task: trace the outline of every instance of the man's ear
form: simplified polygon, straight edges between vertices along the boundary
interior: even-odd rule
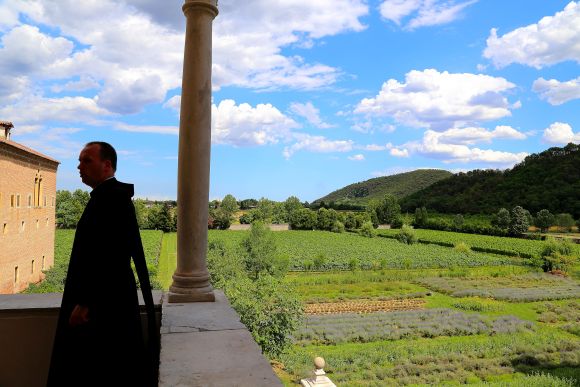
[[[112,165],[111,160],[104,160],[105,168],[111,170],[112,172],[113,168],[112,170]]]

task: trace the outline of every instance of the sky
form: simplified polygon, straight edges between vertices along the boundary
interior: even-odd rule
[[[238,199],[265,197],[281,201],[292,195],[309,202],[344,186],[367,179],[424,168],[437,168],[456,172],[477,169],[507,169],[524,159],[527,155],[580,140],[580,1],[538,0],[219,0],[219,14],[213,22],[211,200],[232,194]],[[181,0],[0,0],[0,120],[13,121],[12,139],[60,161],[56,189],[84,189],[76,169],[79,152],[87,141],[109,141],[119,152],[118,180],[134,183],[137,197],[162,200],[176,198],[178,130],[185,24]]]

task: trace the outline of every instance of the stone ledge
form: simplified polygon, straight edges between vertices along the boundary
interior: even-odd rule
[[[212,303],[163,304],[163,317],[159,377],[159,386],[217,386],[221,387],[234,386],[283,386],[275,375],[269,363],[263,356],[260,349],[245,326],[239,322],[239,317],[231,307],[223,292],[215,290],[216,301]]]

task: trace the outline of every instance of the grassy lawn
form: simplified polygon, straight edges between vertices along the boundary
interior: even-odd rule
[[[175,271],[176,267],[177,243],[177,233],[165,233],[162,240],[160,258],[159,256],[158,275],[158,279],[163,289],[167,290],[172,283],[172,276]]]

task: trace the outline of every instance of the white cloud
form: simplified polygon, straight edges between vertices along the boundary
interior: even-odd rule
[[[552,105],[559,105],[575,99],[580,99],[580,77],[569,81],[563,82],[554,79],[546,80],[544,78],[540,78],[534,81],[533,86],[533,90],[540,95],[540,98],[547,100]]]
[[[324,129],[332,127],[330,124],[323,122],[320,116],[320,112],[311,102],[303,103],[292,103],[290,106],[290,111],[299,116],[303,117],[311,124],[318,128]]]
[[[515,153],[476,148],[471,148],[463,144],[445,143],[445,133],[441,133],[431,130],[427,130],[421,142],[406,143],[405,148],[410,152],[441,160],[446,163],[450,163],[459,162],[463,163],[474,162],[479,162],[498,166],[509,167],[523,160],[529,154],[524,152]]]
[[[71,81],[64,84],[58,84],[51,87],[51,90],[55,92],[70,91],[83,91],[100,88],[100,84],[96,80],[89,76],[83,76],[79,78],[81,79]]]
[[[288,46],[307,47],[312,46],[314,40],[348,31],[362,31],[365,27],[358,19],[368,13],[368,6],[364,0],[297,0],[285,2],[275,2],[264,0],[250,0],[242,2],[228,2],[220,3],[220,14],[214,23],[214,80],[217,87],[229,84],[248,88],[267,89],[287,88],[310,89],[332,84],[340,74],[338,69],[318,63],[307,63],[299,56],[288,57],[281,54],[281,48]]]
[[[363,150],[364,149],[368,151],[381,151],[392,148],[392,144],[388,143],[389,144],[383,145],[371,144],[364,146]]]
[[[554,16],[547,16],[541,19],[538,23],[519,28],[498,38],[497,29],[492,29],[483,55],[492,61],[495,66],[499,68],[504,67],[512,63],[518,63],[539,69],[543,67],[570,60],[580,63],[580,46],[579,42],[580,30],[580,3],[572,1],[561,12],[557,12]]]
[[[576,143],[580,143],[580,132],[574,133],[572,128],[568,123],[555,122],[545,129],[542,139],[545,143],[564,145],[571,142]]]
[[[74,45],[71,41],[61,37],[54,38],[41,33],[37,27],[27,25],[23,25],[14,28],[4,35],[2,37],[0,52],[1,61],[0,62],[0,69],[3,73],[17,75],[36,73],[49,67],[53,66],[57,63],[67,58],[73,50]]]
[[[49,80],[53,91],[79,92],[94,89],[97,104],[108,111],[124,114],[140,112],[145,105],[163,101],[167,92],[180,86],[183,56],[185,18],[181,10],[181,4],[164,4],[151,0],[100,1],[84,2],[69,0],[45,0],[41,2],[28,2],[5,0],[0,10],[0,31],[4,33],[0,47],[2,59],[0,63],[0,103],[11,103],[31,94],[38,94],[38,80]],[[214,22],[213,75],[215,88],[231,85],[257,89],[293,88],[310,89],[331,85],[342,74],[339,69],[320,63],[310,63],[298,56],[287,56],[282,51],[284,47],[295,46],[308,47],[325,37],[366,28],[359,19],[369,13],[365,0],[297,0],[283,3],[260,0],[250,0],[243,2],[220,2],[220,15]],[[59,33],[62,37],[48,36],[36,27],[25,24],[27,20],[47,26],[51,34]]]
[[[168,108],[178,112],[180,111],[181,103],[181,95],[175,95],[165,102],[163,105],[164,108]]]
[[[38,96],[30,96],[14,104],[0,107],[0,117],[8,117],[16,125],[50,124],[52,122],[93,124],[101,118],[112,114],[108,111],[98,106],[95,99],[82,97],[43,98]]]
[[[468,6],[476,2],[475,0],[460,2],[452,0],[384,0],[379,8],[382,17],[392,21],[398,25],[402,24],[403,19],[408,19],[403,28],[411,30],[422,27],[446,24],[451,22],[461,17],[461,11]]]
[[[291,138],[291,130],[300,126],[296,122],[282,113],[275,107],[270,104],[259,104],[253,107],[246,103],[236,105],[235,100],[223,100],[217,105],[212,105],[212,142],[218,144],[227,144],[237,146],[246,146],[275,144],[282,140],[287,140]]]
[[[424,127],[438,130],[442,130],[475,122],[491,120],[511,115],[510,109],[518,106],[510,106],[506,97],[501,95],[515,86],[503,78],[478,74],[440,72],[432,68],[422,71],[413,70],[406,74],[404,84],[392,78],[384,83],[380,92],[375,98],[364,98],[355,109],[355,113],[361,113],[370,116],[389,116],[403,124],[416,127]]]
[[[514,139],[521,140],[528,137],[524,134],[509,126],[498,126],[493,130],[488,130],[484,128],[477,127],[457,128],[453,128],[441,133],[438,138],[440,142],[451,144],[455,144],[472,145],[479,142],[491,143],[492,140],[497,139]]]
[[[284,158],[289,159],[295,152],[302,150],[319,153],[348,152],[353,149],[353,141],[349,140],[330,140],[322,136],[315,136],[299,133],[294,133],[294,139],[298,141],[290,146],[285,147],[283,152]]]
[[[166,134],[177,135],[179,132],[179,127],[175,126],[148,125],[132,125],[118,122],[114,125],[115,129],[130,132],[149,133]]]
[[[348,155],[348,159],[352,161],[364,161],[365,159],[364,155],[362,154],[355,154],[357,155],[349,156]]]
[[[395,157],[409,157],[409,153],[407,149],[392,148],[390,151],[390,154]]]

